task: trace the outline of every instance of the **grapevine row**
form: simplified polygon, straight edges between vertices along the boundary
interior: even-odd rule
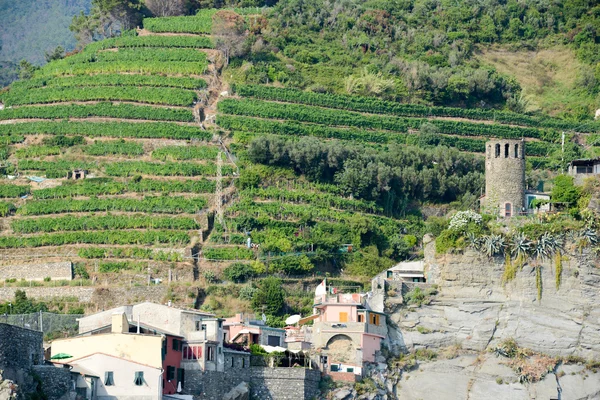
[[[118,195],[126,192],[143,193],[156,192],[171,193],[212,193],[215,189],[215,183],[206,179],[178,181],[142,179],[137,181],[133,180],[126,182],[117,182],[107,178],[100,178],[96,179],[88,179],[80,183],[70,184],[64,184],[60,186],[33,191],[33,196],[38,199],[49,199],[79,196]],[[3,193],[0,186],[0,195]],[[15,191],[6,191],[11,194]],[[16,196],[5,196],[8,197],[18,197]]]
[[[132,142],[127,142],[122,139],[117,141],[96,141],[92,144],[83,148],[84,153],[95,156],[117,155],[136,156],[143,155],[144,151],[143,147],[140,143]]]
[[[213,159],[215,159],[219,151],[217,147],[203,146],[166,146],[157,149],[152,152],[152,158],[163,161],[170,160],[176,161],[177,160]]]
[[[233,88],[239,96],[313,105],[341,109],[381,114],[391,114],[400,116],[421,117],[456,117],[469,119],[494,121],[499,123],[565,130],[575,130],[581,132],[593,132],[600,131],[600,123],[595,123],[583,125],[581,123],[561,120],[544,116],[532,116],[504,111],[480,109],[466,109],[460,108],[406,104],[382,100],[377,98],[308,92],[287,88],[278,88],[270,86],[256,85],[237,85]]]
[[[205,80],[197,78],[179,77],[170,77],[154,75],[133,75],[111,74],[103,74],[99,75],[85,75],[65,77],[47,78],[49,77],[15,81],[11,84],[11,88],[17,90],[37,88],[80,87],[107,86],[134,86],[169,87],[194,90],[206,88],[207,84]]]
[[[134,212],[159,213],[171,214],[186,213],[195,213],[206,207],[207,203],[204,198],[188,198],[173,196],[157,196],[151,197],[149,196],[142,199],[122,198],[94,198],[87,200],[77,200],[67,199],[31,201],[20,207],[17,211],[18,214],[25,215],[38,215],[75,212],[107,212],[111,211]]]
[[[83,122],[73,121],[47,122],[29,122],[14,124],[0,124],[0,135],[4,136],[15,135],[32,135],[43,134],[66,135],[75,135],[77,134],[92,137],[100,137],[104,136],[109,137],[132,138],[163,138],[183,140],[188,139],[195,139],[208,140],[212,138],[212,134],[207,131],[203,131],[196,127],[179,125],[174,123],[160,122],[137,123],[123,122]]]
[[[0,120],[17,119],[57,119],[76,118],[99,117],[152,120],[194,122],[194,117],[191,109],[167,108],[136,105],[123,103],[117,104],[106,102],[81,105],[77,104],[67,104],[69,105],[58,104],[51,107],[45,106],[28,106],[6,109],[0,114]]]
[[[28,234],[32,233],[45,232],[77,231],[98,230],[139,229],[163,229],[186,230],[198,229],[199,225],[194,219],[185,217],[161,217],[138,215],[111,215],[89,216],[79,217],[70,215],[53,218],[37,218],[19,219],[11,221],[11,229],[16,233]]]
[[[98,87],[78,88],[57,88],[22,90],[11,90],[3,96],[3,101],[8,105],[39,104],[59,102],[78,101],[128,101],[144,103],[180,106],[190,106],[197,98],[195,92],[183,89],[171,88],[129,87],[114,87],[110,86],[106,87],[96,86]]]
[[[0,198],[15,198],[23,196],[30,193],[30,186],[25,186],[9,184],[0,184]]]
[[[180,253],[174,252],[157,251],[152,249],[142,248],[137,247],[123,248],[116,247],[114,248],[83,248],[78,251],[78,256],[82,258],[92,259],[101,258],[123,258],[142,259],[160,261],[178,262],[184,260]]]
[[[91,53],[106,49],[117,48],[134,48],[157,47],[188,48],[215,48],[209,37],[201,36],[120,36],[122,37],[111,38],[89,44],[85,47],[84,52]]]
[[[112,232],[108,231],[102,232],[75,232],[48,234],[24,237],[0,236],[0,248],[20,248],[50,246],[59,246],[73,244],[100,244],[123,245],[153,245],[158,243],[163,244],[185,244],[190,242],[189,235],[185,232],[161,230],[159,231],[122,231]]]

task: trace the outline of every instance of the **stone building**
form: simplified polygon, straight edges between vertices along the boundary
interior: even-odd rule
[[[44,352],[42,342],[44,333],[3,323],[0,323],[0,368],[5,379],[10,379],[19,383],[23,381],[33,366],[42,364]]]
[[[504,217],[511,217],[526,213],[525,192],[526,187],[525,176],[525,142],[521,140],[512,140],[503,139],[486,142],[485,169],[486,185],[485,189],[486,193],[482,200],[481,204],[484,211]]]
[[[583,184],[584,180],[590,177],[595,176],[600,176],[600,157],[589,159],[580,159],[574,160],[569,163],[568,170],[568,174],[574,178],[575,183],[579,185]]]

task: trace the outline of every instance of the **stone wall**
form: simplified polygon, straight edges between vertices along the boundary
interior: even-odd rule
[[[252,397],[264,400],[310,400],[319,394],[320,371],[301,368],[277,368],[251,367],[245,368],[230,369],[226,372],[204,371],[186,371],[184,393],[196,395],[201,399],[218,399],[222,397],[236,386],[243,382],[250,383]]]
[[[93,302],[98,305],[99,309],[105,308],[109,308],[121,305],[149,301],[162,303],[167,293],[168,285],[154,285],[152,286],[114,287],[92,286],[71,286],[49,287],[0,287],[0,301],[13,300],[15,291],[20,290],[25,291],[28,298],[45,299],[49,299],[59,297],[72,297],[77,298],[79,302]]]
[[[321,376],[321,371],[302,368],[267,368],[251,367],[251,395],[262,400],[310,400],[319,394],[319,383]]]
[[[43,336],[42,332],[35,331],[6,324],[0,322],[0,370],[3,370],[3,377],[14,381],[18,384],[27,379],[27,374],[33,365],[40,365],[43,361]]]
[[[68,368],[59,368],[52,366],[34,366],[32,373],[41,379],[41,389],[48,399],[59,400],[68,400],[72,387],[71,380],[71,374]]]
[[[68,261],[66,262],[56,262],[32,264],[10,265],[0,265],[0,280],[13,279],[31,281],[42,281],[48,277],[52,280],[71,280],[73,276],[72,271],[72,263]]]

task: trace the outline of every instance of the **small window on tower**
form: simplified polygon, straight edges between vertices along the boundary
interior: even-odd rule
[[[512,215],[512,207],[511,203],[505,203],[505,217],[511,217]]]
[[[519,157],[519,145],[517,144],[515,144],[514,149],[514,157],[518,159]]]
[[[495,147],[495,156],[497,159],[500,155],[500,153],[501,149],[500,144],[496,144]]]
[[[505,158],[508,158],[509,156],[509,146],[510,148],[509,144],[505,144]]]

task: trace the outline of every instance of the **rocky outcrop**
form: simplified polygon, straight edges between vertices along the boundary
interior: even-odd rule
[[[596,306],[600,301],[600,265],[598,259],[585,249],[580,255],[577,250],[563,256],[561,282],[557,290],[555,260],[541,262],[542,296],[539,302],[535,268],[527,263],[510,283],[503,284],[504,259],[492,259],[472,250],[467,250],[462,254],[435,255],[434,242],[426,246],[425,254],[428,282],[439,285],[439,293],[428,306],[414,307],[398,306],[391,314],[391,319],[397,330],[390,333],[392,347],[411,350],[424,347],[433,349],[456,345],[468,350],[481,351],[507,338],[514,338],[520,346],[553,356],[564,356],[575,355],[589,359],[600,358],[600,308]]]

